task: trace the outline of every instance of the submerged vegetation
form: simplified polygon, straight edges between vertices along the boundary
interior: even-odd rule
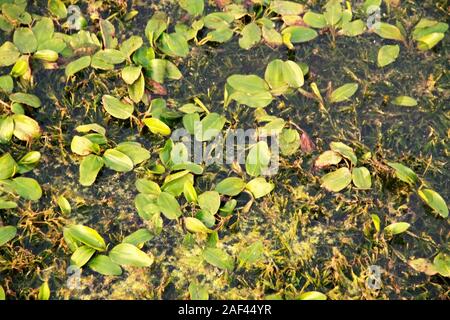
[[[438,299],[448,299],[450,270],[448,199],[449,82],[448,1],[389,0],[343,1],[215,0],[122,1],[0,0],[0,299]],[[232,148],[241,157],[228,162],[228,154],[221,153],[222,139],[233,141]],[[249,130],[243,146],[233,139],[238,129]]]

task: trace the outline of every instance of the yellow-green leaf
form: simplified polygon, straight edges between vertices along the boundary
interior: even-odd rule
[[[441,216],[446,219],[448,216],[449,211],[446,203],[444,199],[436,192],[430,189],[419,189],[418,193],[421,199],[429,206]]]

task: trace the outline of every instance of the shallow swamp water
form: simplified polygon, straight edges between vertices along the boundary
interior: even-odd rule
[[[247,50],[241,48],[237,34],[225,43],[191,44],[187,57],[172,59],[184,77],[164,83],[165,94],[150,93],[151,98],[165,98],[169,109],[174,110],[198,98],[212,112],[225,116],[229,128],[258,129],[253,108],[233,102],[224,108],[224,88],[229,77],[236,74],[255,74],[263,79],[267,64],[276,59],[300,62],[309,66],[302,88],[308,93],[292,92],[278,96],[264,110],[270,115],[278,117],[309,136],[314,148],[301,148],[291,155],[281,157],[278,174],[265,178],[276,186],[273,191],[257,200],[245,191],[236,196],[237,206],[221,227],[215,245],[237,261],[231,271],[208,263],[201,258],[203,248],[214,242],[207,235],[187,232],[182,219],[163,219],[163,225],[143,220],[137,213],[134,200],[139,193],[134,184],[139,177],[162,181],[157,175],[149,172],[150,164],[155,162],[166,138],[154,134],[132,119],[120,120],[106,114],[102,107],[102,95],[126,96],[126,91],[118,69],[104,71],[88,68],[67,79],[64,68],[73,58],[59,57],[54,69],[45,69],[37,63],[32,67],[33,85],[22,86],[40,98],[42,107],[26,109],[26,113],[40,124],[42,135],[31,143],[15,140],[8,144],[0,144],[0,154],[11,153],[15,160],[32,149],[41,153],[39,164],[25,176],[37,179],[44,193],[38,201],[18,200],[18,208],[0,210],[0,226],[17,226],[17,237],[0,248],[0,284],[5,290],[7,299],[37,299],[42,283],[48,283],[51,299],[192,299],[192,284],[207,292],[210,299],[296,299],[306,292],[321,292],[329,299],[449,299],[449,278],[437,273],[431,275],[411,268],[410,260],[422,258],[432,261],[437,254],[450,254],[448,217],[443,218],[423,202],[410,186],[394,177],[385,162],[399,162],[410,168],[448,203],[450,198],[448,165],[450,129],[449,52],[450,46],[448,34],[432,49],[420,52],[413,42],[396,42],[368,32],[356,37],[333,36],[321,29],[318,37],[290,48],[284,45],[273,47],[260,43]],[[155,257],[150,267],[124,266],[120,276],[102,275],[84,266],[76,288],[67,285],[73,274],[69,269],[72,254],[63,238],[63,226],[80,223],[95,229],[111,248],[138,229],[160,230],[139,249]],[[137,141],[150,152],[150,160],[125,173],[102,169],[93,185],[84,188],[79,182],[80,157],[71,152],[71,142],[80,124],[96,123],[106,128],[106,135],[111,146],[123,141]],[[63,1],[79,5],[86,18],[98,15],[114,24],[119,43],[133,34],[145,38],[144,27],[155,12],[165,12],[172,22],[193,20],[175,1]],[[315,166],[316,159],[335,140],[353,147],[359,159],[369,152],[373,186],[367,190],[350,187],[339,192],[330,192],[320,186],[324,172]],[[381,5],[382,21],[402,24],[409,32],[422,17],[448,23],[449,1],[422,1],[401,1],[396,5]],[[230,165],[212,165],[204,168],[203,174],[195,177],[195,187],[199,193],[214,189],[218,182],[237,173]],[[311,83],[316,84],[324,97],[344,83],[358,83],[358,90],[351,98],[339,103],[321,103],[312,97]],[[377,55],[381,45],[400,45],[400,54],[394,62],[383,68],[377,67]],[[407,231],[391,236],[373,230],[373,214],[379,217],[382,229],[396,221],[410,224]],[[250,264],[240,264],[239,254],[257,241],[263,248],[260,257]],[[47,1],[28,1],[27,12],[48,17]],[[367,283],[371,266],[381,267],[380,286],[373,290]],[[223,10],[222,5],[231,1],[206,1],[203,15]],[[416,106],[395,105],[391,102],[398,96],[412,96],[418,101]],[[326,1],[294,1],[318,12],[323,12]],[[61,194],[71,203],[71,213],[63,213],[56,202]],[[86,30],[98,34],[98,20],[88,19]],[[149,108],[142,102],[135,105],[137,119]],[[1,31],[1,43],[12,39],[12,32]],[[125,14],[136,9],[137,15],[125,22]],[[171,121],[171,128],[182,127],[181,121]],[[8,94],[3,92],[1,100],[8,101]],[[2,75],[11,71],[3,66]],[[242,1],[251,9],[251,1]]]

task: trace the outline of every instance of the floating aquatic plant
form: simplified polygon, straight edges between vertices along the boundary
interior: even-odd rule
[[[331,0],[301,4],[294,1],[217,1],[217,8],[201,0],[174,0],[171,14],[156,9],[138,30],[128,29],[128,22],[140,17],[140,10],[128,10],[127,3],[81,1],[87,13],[60,0],[49,0],[39,15],[23,0],[1,1],[0,29],[5,33],[0,49],[0,147],[0,264],[1,280],[0,301],[16,290],[15,273],[25,277],[50,262],[41,260],[36,268],[34,253],[27,251],[29,245],[50,248],[75,270],[88,269],[108,278],[135,274],[133,269],[154,266],[149,284],[158,280],[158,295],[172,280],[187,298],[202,299],[221,297],[315,300],[379,296],[363,286],[366,265],[358,261],[373,260],[374,250],[388,258],[400,239],[427,242],[427,258],[401,258],[417,271],[448,278],[449,255],[434,237],[417,233],[416,217],[444,225],[449,214],[446,202],[426,178],[428,169],[437,174],[433,162],[409,154],[394,160],[393,152],[383,149],[383,136],[378,132],[374,142],[346,126],[368,126],[356,116],[347,122],[339,122],[338,114],[356,114],[356,107],[371,113],[370,98],[385,85],[391,92],[381,104],[399,113],[420,109],[425,96],[432,96],[437,80],[431,75],[421,89],[393,84],[397,66],[409,55],[431,55],[445,40],[448,24],[424,17],[410,22],[395,14],[385,21],[370,21],[377,10],[399,6],[392,1],[368,0],[361,4]],[[254,129],[240,163],[217,164],[213,155],[221,136],[232,135],[233,130],[242,125]],[[343,212],[353,232],[341,242],[353,247],[353,235],[360,231],[366,241],[357,249],[367,255],[356,259],[359,270],[354,269],[324,226]],[[235,47],[222,62],[224,72],[217,79],[207,78],[208,88],[196,88],[192,82],[206,66],[197,64],[203,52],[217,52],[229,46]],[[359,60],[386,73],[384,77],[345,67],[321,73],[325,48],[359,66]],[[49,274],[40,275],[40,285],[31,296],[40,300],[63,297]],[[238,56],[254,54],[261,49],[272,54],[237,72]],[[366,50],[355,60],[349,59],[350,46],[368,39],[380,44]],[[319,267],[309,268],[322,240],[332,248]],[[410,202],[416,196],[436,214],[422,217]],[[187,140],[206,148],[201,162],[193,161]],[[173,248],[165,251],[151,241],[173,238]],[[333,137],[321,135],[320,126],[333,127]],[[96,206],[103,208],[105,217],[99,218],[89,212]],[[235,288],[235,282],[255,284],[253,288]],[[231,287],[226,295],[217,285],[222,281]],[[72,164],[78,164],[78,173],[72,186]],[[436,138],[433,143],[446,150],[445,139]],[[270,170],[273,162],[281,166],[276,176]],[[186,133],[180,141],[173,137],[181,128]],[[119,9],[107,18],[104,13],[115,6]],[[174,270],[168,281],[166,266]],[[59,85],[59,76],[66,85],[63,91]],[[47,91],[54,84],[58,93]],[[50,87],[41,77],[47,74]],[[125,201],[112,205],[117,197]],[[379,115],[390,111],[376,109]],[[443,228],[438,234],[445,241]],[[277,145],[281,154],[272,152]],[[329,141],[329,150],[322,148]]]

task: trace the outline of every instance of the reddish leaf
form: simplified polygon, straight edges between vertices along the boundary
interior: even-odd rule
[[[301,145],[301,150],[306,153],[310,153],[315,150],[315,145],[306,132],[303,132],[300,139]]]
[[[147,82],[151,87],[152,94],[153,93],[157,95],[167,95],[167,91],[165,87],[159,83],[151,79],[147,79]]]

